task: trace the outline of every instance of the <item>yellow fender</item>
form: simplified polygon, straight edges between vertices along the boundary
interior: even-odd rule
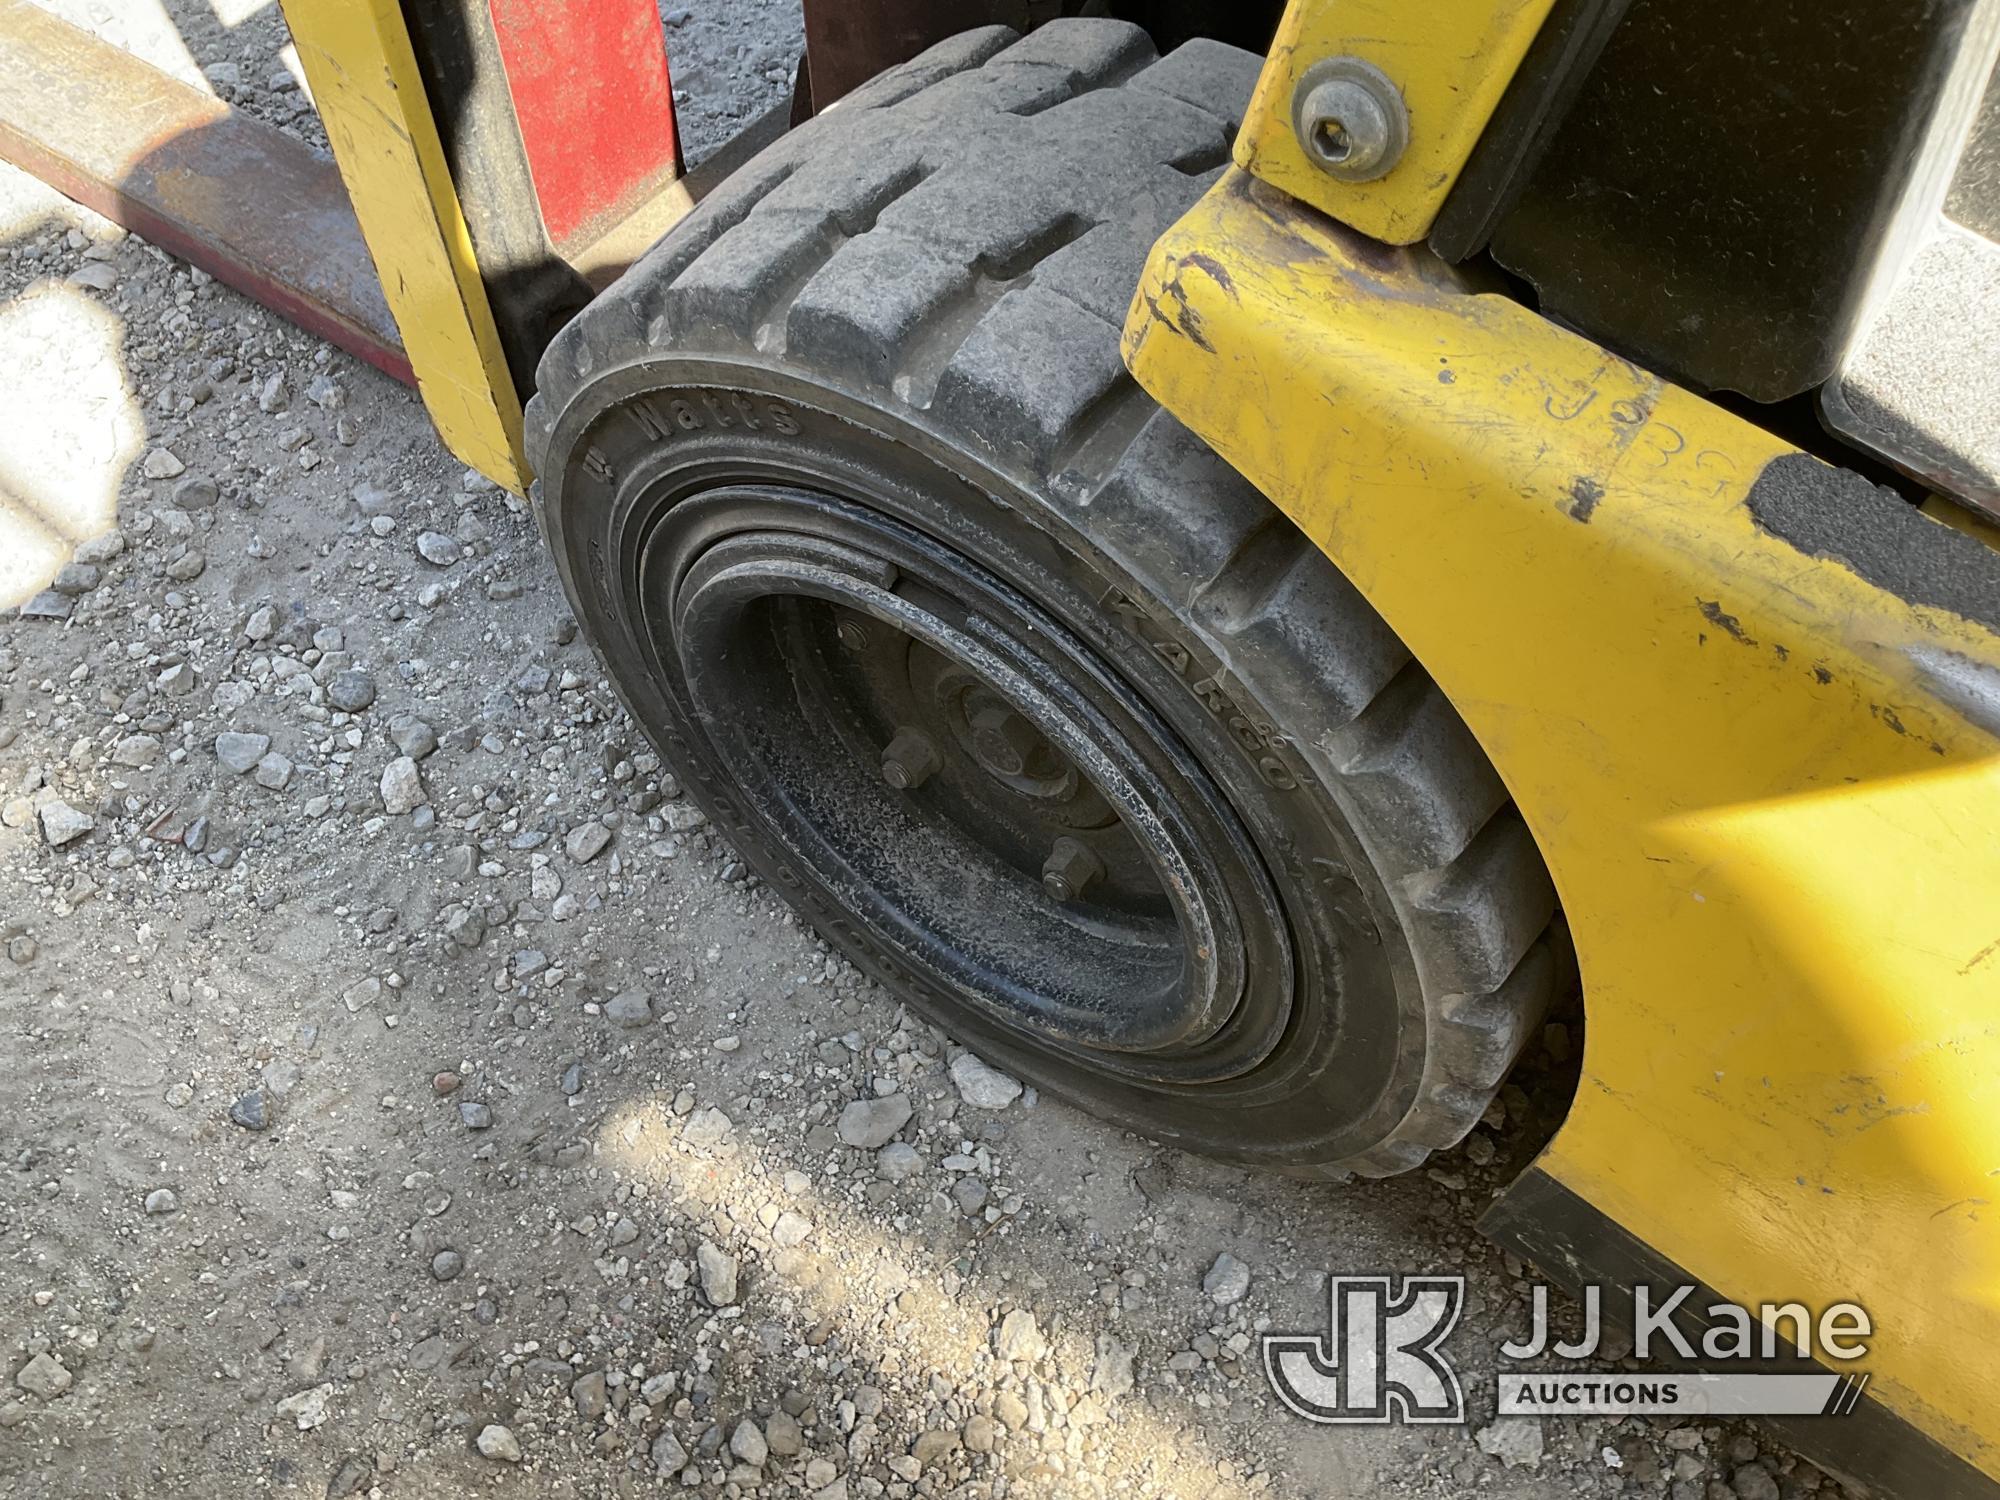
[[[1156,246],[1125,328],[1126,361],[1141,384],[1268,494],[1367,596],[1450,696],[1490,755],[1540,843],[1576,937],[1588,1017],[1582,1080],[1570,1116],[1496,1226],[1576,1279],[1667,1267],[1740,1303],[1859,1301],[1873,1317],[1868,1418],[1816,1419],[1841,1469],[1945,1494],[2000,1477],[2000,1470],[2000,1001],[2000,558],[1987,546],[1540,318],[1507,297],[1479,293],[1427,252],[1388,250],[1233,170]]]

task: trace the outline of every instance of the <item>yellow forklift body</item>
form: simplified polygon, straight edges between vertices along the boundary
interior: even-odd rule
[[[1587,1008],[1583,1075],[1572,1112],[1535,1171],[1687,1274],[1735,1301],[1860,1302],[1873,1318],[1869,1391],[1897,1416],[1991,1475],[2000,1468],[2000,1243],[2000,824],[2000,621],[1949,585],[1952,548],[1977,544],[1499,296],[1476,292],[1427,251],[1389,251],[1235,169],[1156,245],[1125,329],[1125,357],[1142,385],[1268,494],[1365,594],[1449,694],[1496,764],[1545,854],[1576,937]],[[1811,498],[1831,482],[1856,509],[1850,541]]]

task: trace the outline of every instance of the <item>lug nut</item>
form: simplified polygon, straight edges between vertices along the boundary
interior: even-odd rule
[[[881,755],[882,776],[888,785],[899,791],[911,790],[919,786],[942,767],[942,760],[935,745],[928,735],[914,728],[901,727]]]
[[[868,644],[868,633],[858,622],[851,620],[842,620],[837,627],[836,634],[842,645],[849,650],[857,652],[864,650]]]
[[[1051,898],[1059,902],[1068,902],[1080,896],[1089,884],[1104,874],[1104,864],[1093,851],[1076,839],[1065,836],[1057,839],[1042,871],[1043,888]]]
[[[1001,704],[989,704],[976,710],[969,718],[975,753],[989,768],[1004,776],[1021,776],[1027,772],[1032,756],[1045,742],[1031,722],[1011,708]]]

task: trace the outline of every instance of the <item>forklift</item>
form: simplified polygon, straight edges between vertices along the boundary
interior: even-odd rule
[[[1563,993],[1580,985],[1585,1048],[1568,1116],[1482,1219],[1484,1232],[1571,1289],[1690,1285],[1737,1305],[1859,1303],[1872,1320],[1864,1395],[1770,1425],[1834,1474],[1885,1495],[2000,1496],[2000,730],[2000,4],[1993,0],[1691,0],[809,1],[794,97],[690,175],[675,143],[670,59],[653,0],[285,0],[285,11],[394,332],[334,329],[408,367],[447,446],[532,504],[575,615],[634,720],[749,865],[855,965],[987,1059],[1129,1130],[1246,1166],[1328,1182],[1409,1172],[1468,1136]]]

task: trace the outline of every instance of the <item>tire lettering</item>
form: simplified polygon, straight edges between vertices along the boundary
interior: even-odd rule
[[[1277,791],[1297,790],[1299,781],[1279,751],[1289,747],[1289,741],[1271,726],[1245,715],[1225,689],[1219,675],[1210,675],[1186,684],[1192,697],[1249,755],[1261,780]],[[1137,640],[1154,653],[1185,682],[1192,657],[1187,648],[1162,633],[1142,606],[1115,588],[1102,595],[1101,601]]]
[[[698,396],[662,401],[656,398],[635,398],[622,408],[652,442],[667,442],[677,434],[721,430],[770,431],[783,436],[798,436],[803,429],[792,408],[774,399],[759,400],[740,392],[701,392]],[[592,461],[587,453],[585,463],[589,467]]]
[[[667,442],[673,434],[670,421],[662,416],[648,401],[639,400],[632,403],[628,409],[631,415],[649,439],[655,442]]]
[[[1194,693],[1212,713],[1220,713],[1229,706],[1229,701],[1216,678],[1211,676],[1193,683],[1191,689]]]
[[[611,600],[606,556],[602,541],[593,537],[588,544],[588,567],[593,587],[600,598],[609,604]]]
[[[1103,601],[1128,627],[1136,636],[1141,634],[1139,627],[1148,619],[1139,606],[1119,591],[1113,589],[1105,595]]]

